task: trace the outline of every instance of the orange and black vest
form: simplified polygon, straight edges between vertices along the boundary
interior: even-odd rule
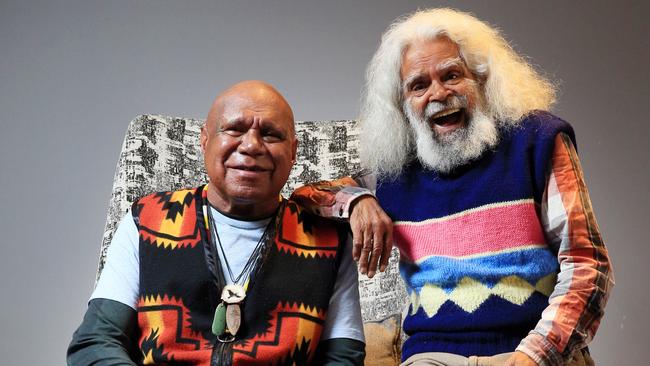
[[[343,225],[314,216],[304,211],[293,201],[282,201],[274,239],[255,277],[251,279],[243,309],[243,321],[235,342],[221,344],[211,332],[213,314],[219,302],[223,284],[215,283],[206,263],[205,248],[210,244],[205,213],[208,206],[205,186],[194,189],[157,193],[143,197],[133,204],[132,213],[139,232],[140,284],[137,308],[140,333],[138,345],[142,352],[142,364],[245,365],[303,365],[312,362],[321,335],[348,231]]]

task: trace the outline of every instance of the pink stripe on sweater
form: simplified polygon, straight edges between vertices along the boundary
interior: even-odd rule
[[[427,220],[422,222],[395,222],[394,238],[401,251],[402,255],[414,261],[431,255],[458,257],[486,254],[533,245],[546,243],[541,228],[532,199],[485,206],[438,219]]]

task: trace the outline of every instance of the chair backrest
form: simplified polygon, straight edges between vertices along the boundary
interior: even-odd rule
[[[115,173],[113,187],[100,254],[97,279],[103,268],[104,258],[117,224],[135,199],[150,193],[199,186],[207,181],[199,143],[200,127],[204,124],[202,120],[151,115],[141,115],[130,122]],[[305,183],[331,179],[352,174],[359,170],[358,144],[358,131],[355,121],[296,121],[296,131],[299,141],[297,161],[282,192],[287,197],[293,189]],[[361,305],[364,321],[376,320],[401,312],[408,298],[397,268],[398,252],[394,249],[387,271],[371,279],[360,278]]]

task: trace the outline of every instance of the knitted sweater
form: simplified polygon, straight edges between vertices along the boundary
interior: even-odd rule
[[[157,193],[142,198],[133,204],[132,213],[140,234],[140,297],[137,306],[139,327],[142,332],[138,344],[142,352],[144,364],[188,363],[197,365],[306,364],[312,360],[319,341],[336,278],[341,252],[348,232],[336,224],[308,214],[293,202],[287,200],[281,207],[280,218],[275,237],[256,277],[251,278],[243,307],[242,324],[235,343],[218,343],[210,331],[214,310],[219,302],[221,288],[214,287],[214,279],[206,264],[204,246],[210,244],[206,218],[204,214],[207,205],[206,190],[201,187],[196,189]]]
[[[411,305],[404,323],[404,331],[410,336],[403,346],[403,359],[422,352],[446,352],[464,355],[490,355],[514,351],[518,344],[537,323],[554,287],[558,270],[557,257],[547,245],[539,219],[539,209],[546,184],[547,173],[556,135],[562,131],[573,138],[573,131],[567,123],[547,113],[540,112],[524,119],[517,128],[500,131],[501,140],[495,150],[486,152],[481,158],[445,176],[424,168],[417,162],[412,163],[396,181],[378,181],[377,196],[382,206],[395,222],[395,239],[401,254],[400,270],[411,295]]]

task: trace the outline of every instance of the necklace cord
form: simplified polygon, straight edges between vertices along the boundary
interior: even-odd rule
[[[248,282],[244,288],[244,292],[248,292],[248,290],[253,288],[255,281],[262,270],[275,240],[277,230],[280,224],[286,204],[286,200],[282,199],[272,218],[267,225],[256,246],[240,274],[235,279],[218,234],[216,222],[212,213],[212,208],[206,201],[203,206],[203,213],[207,214],[208,228],[206,228],[207,239],[204,243],[204,252],[207,266],[213,280],[216,290],[222,292],[226,284],[225,276],[221,263],[222,257],[232,283],[237,285],[242,278],[247,278]],[[236,339],[234,334],[233,339],[228,342],[217,342],[211,357],[213,361],[217,358],[223,361],[230,358],[224,356],[232,352],[232,342]],[[218,254],[217,243],[222,254]],[[206,222],[205,217],[200,222]],[[248,276],[244,277],[247,272]],[[240,306],[244,306],[242,302]]]
[[[276,210],[272,218],[267,225],[256,246],[241,272],[235,277],[227,257],[219,236],[215,219],[212,213],[212,208],[207,204],[208,221],[209,223],[208,231],[209,253],[212,258],[208,262],[208,267],[213,277],[215,284],[218,289],[222,287],[221,284],[225,285],[225,280],[221,264],[222,258],[230,280],[234,284],[239,285],[242,278],[250,279],[247,287],[250,287],[253,279],[261,267],[263,260],[267,257],[269,244],[275,238],[275,234],[279,219],[278,213],[282,211],[284,204],[284,199]]]

